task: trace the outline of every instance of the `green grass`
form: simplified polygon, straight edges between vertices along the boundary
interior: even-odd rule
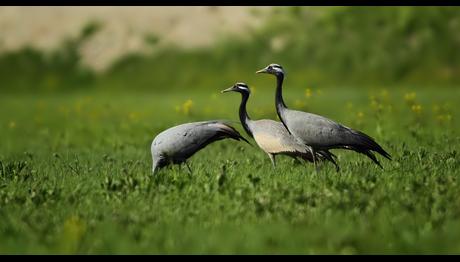
[[[78,253],[117,254],[121,253],[250,254],[292,254],[439,253],[460,253],[459,120],[459,89],[445,88],[418,89],[406,87],[388,89],[387,94],[380,88],[363,89],[351,87],[312,89],[312,97],[306,98],[305,89],[287,81],[285,97],[288,106],[321,114],[367,133],[376,139],[394,158],[391,162],[381,158],[384,170],[380,169],[364,156],[352,152],[336,151],[342,171],[336,174],[332,165],[323,165],[317,174],[311,164],[298,163],[286,157],[278,157],[278,167],[273,169],[267,156],[258,148],[231,140],[218,141],[189,159],[194,174],[188,177],[186,169],[177,166],[163,170],[155,177],[151,176],[150,144],[156,134],[170,126],[185,122],[212,119],[237,119],[238,94],[220,94],[221,86],[211,93],[191,89],[173,93],[123,93],[101,92],[43,95],[0,95],[0,135],[2,142],[0,149],[0,253]],[[253,118],[275,118],[273,88],[257,86],[249,103],[249,112]],[[192,99],[192,105],[184,109],[187,99]],[[404,96],[411,92],[416,92],[415,98]]]

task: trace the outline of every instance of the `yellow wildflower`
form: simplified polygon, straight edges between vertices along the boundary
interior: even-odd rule
[[[375,109],[378,107],[378,104],[376,100],[372,100],[371,103],[371,107]]]
[[[380,96],[384,98],[385,100],[387,98],[389,93],[387,89],[383,89],[380,93]]]
[[[305,106],[305,105],[300,99],[296,99],[294,103],[295,103],[295,106],[300,108]]]
[[[353,103],[351,102],[347,102],[347,105],[346,106],[348,110],[351,110],[353,107]]]
[[[453,117],[449,114],[443,115],[445,114],[439,114],[441,115],[437,115],[436,119],[441,122],[450,122],[452,118]]]
[[[130,120],[137,120],[138,116],[139,115],[135,112],[130,112],[129,115]]]
[[[412,105],[411,109],[413,112],[418,114],[421,113],[422,107],[420,104],[416,104]]]
[[[184,114],[189,115],[190,112],[193,105],[193,101],[190,99],[186,100],[182,106],[182,109]]]
[[[416,97],[416,93],[414,92],[410,92],[412,93],[406,93],[404,96],[405,101],[410,102],[414,101]]]

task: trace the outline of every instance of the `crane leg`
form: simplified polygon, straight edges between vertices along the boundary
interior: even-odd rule
[[[184,162],[189,172],[189,176],[193,175],[192,174],[192,171],[188,163],[186,162]]]
[[[275,155],[270,153],[268,153],[268,155],[272,163],[274,169],[275,167],[276,169]]]
[[[313,161],[316,173],[318,173],[318,168],[316,154],[316,152],[311,146],[310,150],[312,154]]]
[[[335,158],[337,158],[334,154],[327,150],[323,152],[320,152],[321,155],[334,164],[336,171],[337,172],[341,171],[340,170],[340,169],[337,163],[334,159]]]

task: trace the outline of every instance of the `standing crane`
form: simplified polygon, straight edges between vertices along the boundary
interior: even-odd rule
[[[313,162],[313,158],[311,152],[301,143],[294,138],[288,131],[281,122],[267,119],[257,120],[251,120],[247,112],[246,105],[250,95],[250,90],[246,83],[236,83],[235,85],[220,92],[223,93],[233,91],[241,94],[242,98],[239,109],[239,117],[242,125],[248,135],[254,138],[258,146],[266,153],[267,153],[275,169],[275,156],[279,154],[289,156],[293,158],[299,157],[307,161]],[[316,152],[316,157],[320,159],[326,159],[334,163],[338,172],[338,166],[332,157],[336,157],[327,150],[320,150]]]
[[[190,172],[192,171],[186,161],[189,158],[197,152],[213,142],[228,138],[233,139],[238,141],[242,140],[249,143],[236,129],[222,121],[218,120],[208,121],[186,123],[170,128],[162,132],[155,137],[151,145],[151,151],[153,164],[152,169],[153,175],[159,169],[170,164],[180,164],[185,163]]]
[[[316,168],[316,152],[320,150],[337,149],[345,149],[352,150],[367,156],[376,164],[382,168],[382,167],[372,151],[377,152],[391,161],[391,156],[369,136],[361,132],[342,125],[322,116],[310,113],[288,109],[283,99],[282,92],[282,87],[285,73],[282,67],[277,64],[271,64],[255,73],[266,73],[276,76],[277,81],[275,101],[276,109],[278,115],[284,125],[292,135],[304,144],[308,146],[313,157],[313,161]]]

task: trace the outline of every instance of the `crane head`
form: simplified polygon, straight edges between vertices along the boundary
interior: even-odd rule
[[[242,93],[250,94],[250,90],[247,84],[240,82],[237,83],[233,85],[233,86],[221,91],[221,93],[229,92],[232,91]]]
[[[153,159],[152,170],[152,174],[155,175],[159,170],[167,165],[168,165],[168,163],[167,159],[160,155],[154,154]]]
[[[280,65],[272,63],[273,64],[270,64],[266,67],[262,69],[257,71],[256,73],[263,73],[272,74],[277,76],[280,75],[284,75],[285,73],[283,69]]]

